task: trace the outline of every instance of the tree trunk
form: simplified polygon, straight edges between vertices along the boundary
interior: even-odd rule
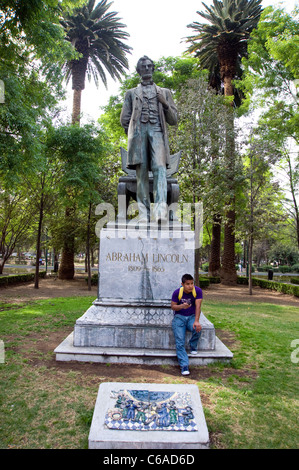
[[[296,188],[294,182],[292,166],[290,157],[288,155],[287,162],[288,160],[289,172],[289,176],[291,192],[294,206],[296,232],[297,244],[299,250],[299,211],[296,198]]]
[[[72,119],[72,124],[79,124],[80,126],[81,105],[81,96],[82,90],[78,90],[76,89],[74,90],[73,91],[73,100]]]
[[[72,230],[66,235],[63,247],[61,261],[58,273],[58,278],[70,280],[74,278],[75,270],[74,264],[74,260],[75,252],[74,253],[75,241],[73,232]],[[81,94],[82,90],[74,86],[73,93],[72,124],[80,124],[81,104]],[[66,208],[65,217],[66,221],[66,225],[72,225],[72,218],[74,214],[74,209]]]
[[[223,284],[230,285],[235,285],[237,282],[237,275],[235,265],[235,209],[233,208],[226,212],[227,220],[224,227],[224,243],[222,263],[221,274],[221,280]]]
[[[235,190],[234,186],[235,174],[235,147],[234,124],[234,117],[233,106],[228,111],[228,119],[226,133],[226,156],[228,172],[228,188],[232,195],[228,205],[229,208],[226,212],[226,219],[224,229],[224,244],[221,274],[221,279],[224,284],[231,285],[235,285],[237,282],[237,275],[235,265]],[[224,77],[225,90],[226,96],[233,96],[232,75]]]
[[[91,272],[90,253],[90,228],[91,210],[92,205],[90,202],[89,207],[88,219],[87,230],[87,244],[86,242],[87,250],[87,263],[88,281],[88,290],[91,291]]]
[[[60,267],[59,265],[58,277],[59,279],[70,280],[74,279],[75,270],[74,265],[75,247],[74,224],[74,220],[75,208],[66,208],[65,216],[66,222],[66,229],[64,237],[64,241],[62,253]]]
[[[67,243],[65,241],[62,253],[61,262],[59,268],[58,274],[58,278],[64,280],[72,280],[74,277],[75,272],[74,265],[74,247],[71,243]]]
[[[249,239],[249,247],[248,264],[248,268],[249,270],[248,275],[249,281],[248,279],[249,287],[249,295],[252,295],[252,265],[253,247],[253,235],[251,232]]]
[[[217,213],[213,218],[212,236],[211,245],[211,249],[209,263],[209,276],[216,277],[220,275],[220,266],[221,268],[220,261],[221,239],[221,216]]]
[[[43,218],[43,204],[44,206],[43,197],[43,193],[41,196],[39,210],[40,208],[39,219],[36,248],[36,258],[35,277],[35,281],[34,288],[38,289],[39,287],[39,259],[40,255],[41,237],[42,226]]]

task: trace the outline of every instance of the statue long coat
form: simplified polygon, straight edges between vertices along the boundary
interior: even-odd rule
[[[139,86],[130,90],[126,93],[124,103],[121,114],[121,124],[125,130],[128,136],[128,145],[127,168],[135,169],[136,165],[141,164],[141,116],[143,96],[142,85]],[[171,93],[168,89],[159,87],[155,85],[157,92],[159,92],[163,95],[167,102],[169,107],[166,111],[159,101],[159,113],[166,153],[166,166],[169,167],[170,154],[166,122],[170,125],[177,125],[177,111]]]

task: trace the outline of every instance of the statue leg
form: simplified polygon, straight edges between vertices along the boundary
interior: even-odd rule
[[[141,149],[142,159],[142,163],[136,166],[136,172],[137,184],[136,197],[138,205],[139,211],[139,217],[148,221],[150,220],[150,206],[149,183],[149,178],[148,149],[147,126],[141,126],[142,144]]]
[[[151,162],[151,167],[153,175],[153,183],[154,205],[154,216],[156,220],[167,220],[168,211],[167,208],[167,184],[166,161],[166,155],[164,141],[162,132],[152,132],[150,140]]]

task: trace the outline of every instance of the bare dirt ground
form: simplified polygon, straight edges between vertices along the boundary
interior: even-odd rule
[[[15,286],[10,287],[0,288],[0,301],[7,302],[17,303],[42,299],[62,297],[85,296],[97,296],[97,286],[92,286],[92,291],[89,291],[84,277],[80,276],[76,276],[73,281],[65,281],[54,278],[41,279],[39,285],[39,289],[35,289],[33,283],[20,284]],[[239,285],[233,287],[225,286],[221,284],[210,284],[209,288],[203,290],[204,299],[221,301],[242,302],[260,302],[273,303],[281,305],[286,305],[299,306],[299,298],[285,294],[256,287],[253,288],[253,295],[249,295],[247,286]]]

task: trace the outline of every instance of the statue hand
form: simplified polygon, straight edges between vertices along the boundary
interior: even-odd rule
[[[167,102],[162,93],[158,91],[157,94],[157,98],[160,103],[161,103],[167,110],[169,106]]]

